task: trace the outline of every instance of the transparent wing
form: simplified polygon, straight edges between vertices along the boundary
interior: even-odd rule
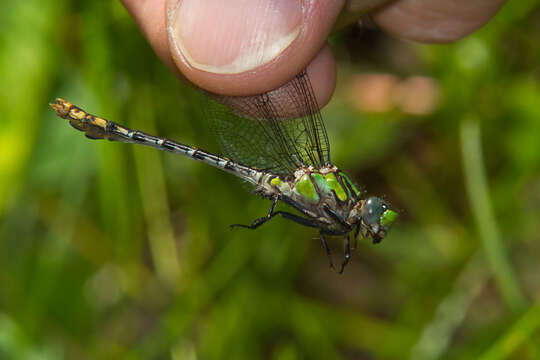
[[[316,100],[307,74],[304,70],[296,78],[279,89],[256,96],[248,97],[236,97],[219,99],[220,104],[208,99],[205,108],[206,115],[215,131],[225,155],[238,162],[282,175],[292,174],[298,167],[305,165],[319,168],[330,162],[328,139]]]

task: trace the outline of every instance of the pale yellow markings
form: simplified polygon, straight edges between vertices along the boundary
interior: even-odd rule
[[[59,98],[57,99],[56,100],[58,105],[62,106],[65,109],[69,111],[73,106],[74,105],[70,102],[64,99],[60,98]]]
[[[106,128],[107,124],[107,120],[98,117],[94,117],[94,119],[93,123],[98,126],[104,129]]]
[[[126,135],[126,137],[129,133],[129,131],[125,128],[121,126],[117,125],[117,130],[121,133],[123,134],[121,135]]]
[[[86,117],[87,113],[82,110],[76,108],[72,108],[70,112],[70,116],[75,119],[80,120],[84,119]]]

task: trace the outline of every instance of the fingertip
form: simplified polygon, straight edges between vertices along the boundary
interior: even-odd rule
[[[397,2],[393,2],[380,8],[371,15],[373,19],[382,30],[402,38],[415,41],[430,43],[446,43],[458,40],[477,30],[488,22],[504,4],[507,0],[478,0],[474,1],[464,0],[402,0]]]
[[[265,26],[259,21],[250,21],[247,13],[256,18],[256,11],[266,11],[266,15],[271,16],[272,11],[268,12],[268,1],[249,1],[250,10],[237,11],[233,8],[218,12],[217,1],[206,1],[204,6],[197,0],[169,0],[167,6],[167,30],[171,55],[175,64],[185,76],[189,80],[201,88],[220,95],[243,96],[262,93],[277,88],[295,76],[320,54],[326,50],[321,50],[343,4],[343,0],[330,2],[322,0],[301,2],[302,6],[299,13],[301,24],[298,30],[294,25],[296,20],[293,7],[289,16],[280,25],[288,29],[278,36],[272,35],[272,28]],[[264,38],[272,45],[280,44],[269,53],[274,57],[268,58],[268,46],[258,44],[259,38]],[[278,6],[290,8],[291,1],[275,1],[272,5],[279,15]],[[220,25],[210,27],[208,16],[193,14],[199,11],[212,12],[213,22]],[[229,7],[237,6],[241,3],[246,6],[245,1],[231,0]],[[327,90],[320,99],[326,103],[329,98]],[[244,52],[250,50],[256,53],[248,56]],[[236,62],[238,58],[238,53],[242,53],[240,64]],[[295,35],[294,39],[285,38],[291,33]],[[238,19],[238,13],[244,14],[244,18]],[[189,17],[181,11],[190,11]],[[335,72],[332,60],[330,68]],[[274,24],[275,20],[269,19],[269,23]],[[238,21],[244,23],[239,28]],[[213,51],[217,56],[212,58]],[[326,84],[331,80],[325,79]],[[188,39],[181,38],[188,35]]]
[[[330,100],[335,90],[337,77],[336,66],[330,47],[326,45],[307,67],[307,72],[309,76],[318,105],[321,108],[325,106]]]
[[[169,47],[166,16],[174,12],[174,7],[178,6],[178,2],[162,0],[149,0],[145,1],[123,0],[124,4],[140,27],[154,49],[163,62],[180,78],[187,78],[196,85],[202,88],[222,95],[257,94],[277,88],[296,76],[302,69],[307,68],[318,105],[322,107],[329,101],[335,88],[336,78],[336,68],[330,49],[325,43],[327,33],[324,27],[331,28],[331,22],[323,22],[322,26],[310,31],[305,30],[303,36],[304,40],[294,44],[282,58],[252,71],[227,77],[222,74],[216,74],[194,71],[178,65],[178,59],[173,60]],[[312,1],[312,6],[309,13],[311,17],[306,25],[308,28],[321,25],[321,17],[328,15],[329,9],[326,2]],[[339,12],[339,6],[335,5],[334,12]],[[179,68],[185,73],[180,73]]]

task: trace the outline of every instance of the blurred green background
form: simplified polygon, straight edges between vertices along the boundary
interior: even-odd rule
[[[200,163],[154,150],[118,143],[89,141],[55,116],[46,104],[58,96],[66,97],[91,112],[126,125],[216,151],[215,141],[202,116],[199,93],[182,84],[161,64],[119,2],[62,0],[2,1],[0,11],[0,359],[540,359],[540,2],[532,0],[510,1],[484,29],[454,44],[434,46],[414,44],[393,39],[375,30],[346,29],[330,39],[339,64],[339,82],[335,97],[323,111],[332,145],[333,161],[372,194],[382,195],[402,213],[397,224],[380,246],[362,240],[343,276],[331,271],[314,231],[277,218],[256,232],[228,230],[231,223],[246,223],[268,211],[269,202],[249,194],[236,178]],[[341,239],[330,242],[336,256],[341,255]]]

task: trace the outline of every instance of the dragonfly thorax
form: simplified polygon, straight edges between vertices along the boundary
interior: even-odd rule
[[[328,165],[318,169],[311,167],[300,167],[294,172],[294,176],[283,178],[276,175],[268,174],[263,177],[262,186],[256,191],[268,197],[277,197],[319,223],[322,230],[329,234],[346,234],[358,227],[364,236],[370,236],[378,243],[386,234],[396,217],[396,213],[389,209],[386,203],[379,198],[373,197],[365,199],[346,174],[333,165]]]

